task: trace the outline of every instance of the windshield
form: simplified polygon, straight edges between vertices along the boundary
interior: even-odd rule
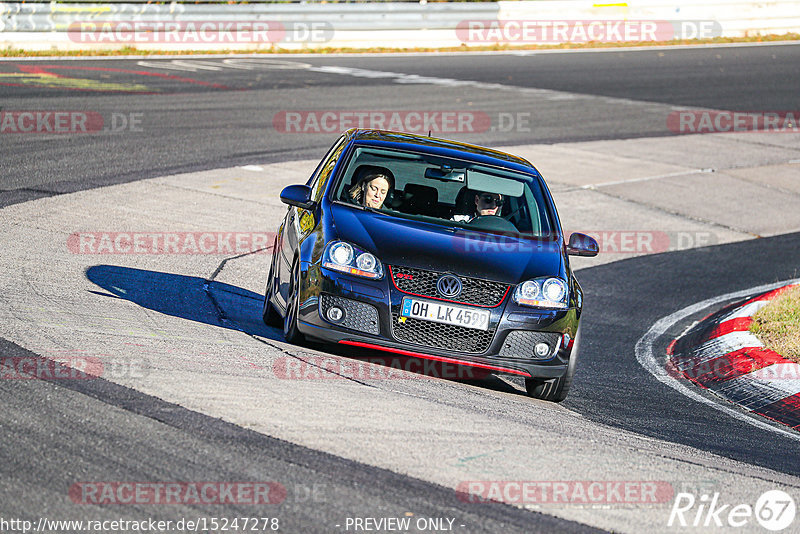
[[[448,226],[506,234],[541,238],[551,236],[553,227],[538,179],[506,169],[497,168],[468,161],[427,154],[415,153],[372,147],[357,147],[334,188],[333,200],[355,205],[375,208],[388,215],[431,222]]]

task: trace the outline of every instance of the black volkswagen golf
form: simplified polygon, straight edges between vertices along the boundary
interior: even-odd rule
[[[540,173],[524,159],[498,151],[457,142],[397,132],[355,129],[345,132],[328,151],[306,185],[290,185],[281,192],[281,199],[289,208],[276,236],[266,289],[263,316],[266,324],[282,326],[286,340],[293,343],[307,338],[523,376],[529,396],[552,401],[564,400],[570,387],[578,355],[583,292],[570,267],[568,255],[595,256],[599,246],[590,236],[574,233],[565,241],[553,200]]]

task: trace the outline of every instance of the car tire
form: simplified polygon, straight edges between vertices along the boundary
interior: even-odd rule
[[[286,312],[283,323],[283,331],[285,340],[290,343],[294,344],[298,344],[302,342],[304,338],[300,332],[297,325],[298,318],[300,294],[299,288],[300,282],[300,272],[299,261],[294,262],[291,273]]]
[[[560,402],[566,399],[572,383],[577,363],[580,334],[580,329],[575,338],[566,372],[562,377],[547,379],[534,377],[525,379],[525,385],[528,396],[542,400],[553,402]]]
[[[274,265],[271,264],[265,292],[265,297],[262,314],[263,321],[268,326],[279,328],[282,324],[281,317],[271,302],[272,296],[273,296],[272,289],[274,285],[273,270]]]

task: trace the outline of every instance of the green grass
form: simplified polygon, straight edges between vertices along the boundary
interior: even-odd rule
[[[181,51],[171,50],[145,50],[127,46],[108,50],[34,51],[12,48],[0,49],[0,57],[85,56],[160,55],[221,54],[239,54],[312,53],[323,55],[327,54],[348,53],[446,52],[459,51],[509,51],[532,50],[609,48],[637,48],[655,46],[697,45],[726,43],[756,43],[800,40],[800,33],[788,33],[781,35],[758,36],[735,38],[727,38],[719,37],[710,39],[682,40],[674,40],[659,42],[630,42],[608,43],[595,42],[581,43],[569,43],[553,45],[521,45],[501,44],[482,46],[466,46],[439,48],[331,48],[289,50],[274,46],[270,49],[258,50],[238,50],[234,49]]]
[[[789,359],[800,362],[800,285],[784,292],[772,300],[754,315],[750,330],[765,344],[766,348],[774,351]]]

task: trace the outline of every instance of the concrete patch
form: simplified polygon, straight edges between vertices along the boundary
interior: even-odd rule
[[[0,335],[36,352],[58,358],[71,351],[137,370],[108,375],[111,381],[269,435],[454,488],[468,480],[621,481],[661,480],[676,490],[686,484],[698,486],[710,476],[736,500],[748,503],[765,490],[796,482],[794,478],[591,423],[564,408],[527,399],[513,383],[497,380],[475,385],[431,378],[358,380],[347,378],[300,380],[277,376],[272,365],[280,359],[312,361],[312,357],[336,357],[357,361],[351,354],[285,344],[277,331],[260,324],[258,313],[270,254],[231,254],[224,249],[205,253],[132,253],[119,250],[77,253],[67,245],[72,233],[172,233],[274,232],[285,210],[276,197],[283,186],[305,181],[317,162],[299,162],[170,176],[48,198],[4,208],[3,265],[6,276],[0,280]],[[558,191],[564,224],[612,229],[703,230],[708,225],[636,202],[615,199],[596,191],[577,188]],[[591,505],[579,502],[528,504],[547,513],[618,531],[665,530],[669,502]],[[608,175],[642,176],[639,157],[607,158]],[[573,163],[577,172],[591,164],[593,153],[579,159],[569,147],[559,147],[550,155],[553,162],[564,153],[565,176]],[[741,239],[744,235],[727,231],[719,242]],[[518,149],[546,154],[547,146]]]
[[[790,195],[727,175],[723,172],[675,176],[650,182],[640,182],[616,185],[602,189],[611,194],[688,218],[735,231],[761,237],[800,230],[800,199],[797,195]]]

